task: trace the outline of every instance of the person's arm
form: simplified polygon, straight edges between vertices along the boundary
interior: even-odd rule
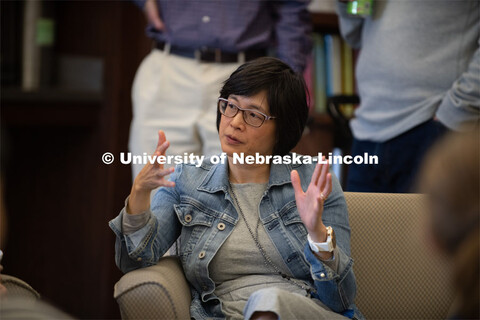
[[[158,260],[168,249],[178,237],[180,232],[180,226],[173,205],[179,202],[179,196],[175,188],[175,182],[181,174],[181,165],[177,169],[168,182],[164,177],[171,173],[173,169],[165,169],[160,163],[147,163],[135,179],[128,200],[118,216],[108,223],[116,235],[116,264],[124,272],[155,264]],[[159,130],[159,139],[154,155],[159,156],[164,154],[169,145],[163,132]],[[155,197],[162,200],[155,203],[161,203],[150,210],[150,192],[161,186]],[[131,222],[137,220],[138,225],[124,232],[124,216],[128,216],[126,220]]]
[[[303,72],[306,64],[306,58],[311,50],[312,43],[310,36],[312,25],[309,13],[307,7],[310,0],[300,0],[296,1],[274,1],[272,4],[277,16],[277,21],[275,27],[277,46],[277,57],[282,60],[292,67],[296,72]]]
[[[450,129],[457,130],[463,125],[470,124],[474,124],[478,125],[480,120],[480,39],[478,40],[479,46],[473,56],[466,71],[454,82],[452,86],[445,94],[436,113],[436,118]]]
[[[346,10],[348,1],[337,1],[337,12],[339,19],[340,32],[345,40],[352,48],[357,49],[361,48],[362,44],[362,31],[364,20],[365,18],[348,15]]]
[[[132,0],[137,6],[143,10],[147,19],[148,23],[155,27],[155,29],[162,31],[166,28],[165,27],[163,21],[160,17],[158,5],[156,1],[157,0]]]
[[[298,212],[310,236],[314,242],[324,242],[326,238],[326,226],[331,226],[335,231],[337,243],[337,249],[333,255],[329,251],[314,255],[307,241],[304,248],[304,254],[311,267],[311,273],[317,292],[314,296],[320,300],[331,309],[338,313],[344,313],[352,309],[356,293],[356,282],[352,267],[353,261],[350,255],[350,230],[346,203],[339,183],[335,176],[328,172],[328,165],[317,165],[306,192],[302,190],[299,174],[294,170],[291,176],[292,184],[294,188]],[[337,261],[332,264],[331,258],[332,258]]]
[[[124,207],[118,216],[109,222],[110,227],[116,235],[115,252],[115,260],[116,264],[121,271],[125,273],[135,269],[146,267],[156,264],[159,259],[165,254],[179,236],[181,231],[181,226],[174,209],[174,205],[180,202],[178,194],[175,189],[163,187],[159,189],[155,197],[160,205],[152,208],[147,223],[142,228],[127,235],[124,233],[122,225],[123,221],[123,216],[127,214]],[[170,179],[175,182],[181,174],[181,166],[177,166],[177,169]]]
[[[350,251],[350,231],[347,207],[340,184],[334,175],[332,183],[333,187],[331,193],[325,202],[322,219],[324,224],[333,228],[336,234],[337,248],[334,255],[337,265],[337,270],[333,269],[334,265],[329,261],[325,262],[320,259],[312,252],[307,242],[304,248],[304,253],[307,260],[311,266],[311,271],[315,286],[317,290],[316,297],[326,304],[330,308],[334,311],[343,314],[352,310],[356,294],[356,280],[353,271],[353,262]]]
[[[145,226],[150,218],[151,214],[152,214],[150,210],[147,210],[143,212],[142,213],[133,215],[134,214],[125,214],[123,215],[122,224],[122,230],[123,234],[128,235],[129,235],[139,230]],[[125,202],[125,208],[129,207],[128,206],[129,197],[128,197]]]

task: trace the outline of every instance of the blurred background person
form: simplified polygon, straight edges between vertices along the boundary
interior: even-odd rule
[[[196,153],[210,156],[221,152],[217,131],[215,127],[216,111],[216,101],[221,84],[241,63],[270,54],[273,48],[276,52],[276,56],[288,64],[296,71],[300,72],[304,69],[307,55],[311,48],[309,34],[311,27],[310,17],[307,8],[309,0],[286,1],[203,1],[181,0],[172,1],[164,0],[135,0],[136,4],[143,9],[148,20],[147,34],[153,41],[153,49],[143,61],[137,71],[132,90],[133,118],[130,130],[129,149],[135,156],[150,152],[151,146],[156,144],[158,130],[162,127],[171,142],[170,154]],[[133,180],[144,166],[132,163]]]
[[[376,154],[379,158],[379,165],[356,165],[349,168],[346,191],[371,192],[410,192],[410,188],[426,150],[448,129],[458,130],[461,125],[468,123],[479,123],[480,113],[480,57],[479,42],[480,20],[480,2],[476,0],[454,1],[450,0],[430,1],[402,0],[382,1],[373,1],[373,14],[364,18],[347,14],[347,1],[338,3],[341,34],[353,48],[361,49],[356,65],[356,79],[361,102],[351,123],[354,138],[351,155]]]
[[[455,289],[456,299],[451,311],[450,319],[480,319],[479,308],[480,238],[479,234],[480,214],[480,133],[478,129],[468,133],[451,133],[434,146],[426,157],[421,171],[420,182],[420,190],[429,195],[429,213],[428,217],[430,237],[442,252],[447,254],[452,261],[453,271],[452,281]]]

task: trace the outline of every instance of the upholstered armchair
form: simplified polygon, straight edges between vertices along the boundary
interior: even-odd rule
[[[34,301],[40,298],[40,294],[24,281],[12,276],[8,275],[2,275],[2,284],[7,288],[8,296],[11,297],[20,298],[24,299],[28,301]]]
[[[417,194],[347,193],[345,195],[349,211],[352,234],[351,245],[355,273],[357,281],[357,305],[367,318],[376,319],[443,319],[447,316],[452,297],[449,282],[448,267],[442,259],[437,257],[432,246],[424,238],[425,196]],[[190,291],[179,261],[176,257],[164,257],[155,266],[130,272],[124,275],[115,286],[114,295],[118,302],[123,319],[189,319]]]

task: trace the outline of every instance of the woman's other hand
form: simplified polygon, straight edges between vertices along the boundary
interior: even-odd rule
[[[175,183],[167,180],[165,177],[173,172],[175,168],[164,169],[164,165],[156,161],[153,163],[147,163],[140,172],[135,179],[131,190],[130,197],[128,202],[127,213],[132,214],[139,214],[147,210],[150,205],[150,197],[151,191],[159,187],[174,187]],[[169,143],[166,139],[165,134],[161,129],[158,133],[159,137],[156,149],[153,155],[156,156],[165,156],[165,153],[169,146]]]
[[[323,206],[325,201],[332,190],[332,179],[331,175],[328,171],[329,167],[327,163],[319,163],[316,166],[312,176],[311,181],[305,193],[302,189],[300,178],[298,173],[295,169],[291,173],[291,179],[295,194],[295,198],[299,214],[311,238],[315,242],[325,242],[327,238],[327,232],[326,227],[322,222]]]

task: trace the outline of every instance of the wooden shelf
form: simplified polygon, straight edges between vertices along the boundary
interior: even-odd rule
[[[102,100],[102,95],[100,92],[86,91],[78,91],[55,88],[48,88],[32,91],[25,91],[20,88],[13,87],[1,88],[1,102],[9,102],[22,103],[31,102],[40,103],[45,102],[50,103],[54,103],[77,102],[91,104],[99,104]]]
[[[339,29],[338,16],[334,13],[326,13],[314,12],[310,14],[313,26],[313,32],[330,33],[335,33],[335,34],[339,33]]]
[[[102,94],[98,92],[89,92],[71,91],[52,88],[35,91],[24,91],[19,88],[5,88],[1,90],[0,109],[0,115],[2,122],[8,126],[91,126],[97,123],[99,109],[100,109],[103,102]]]
[[[314,120],[310,123],[308,125],[313,128],[314,127],[323,127],[327,126],[330,127],[333,125],[333,121],[330,115],[326,113],[321,113],[323,114],[317,113],[312,113],[310,116],[311,120],[312,118]]]

